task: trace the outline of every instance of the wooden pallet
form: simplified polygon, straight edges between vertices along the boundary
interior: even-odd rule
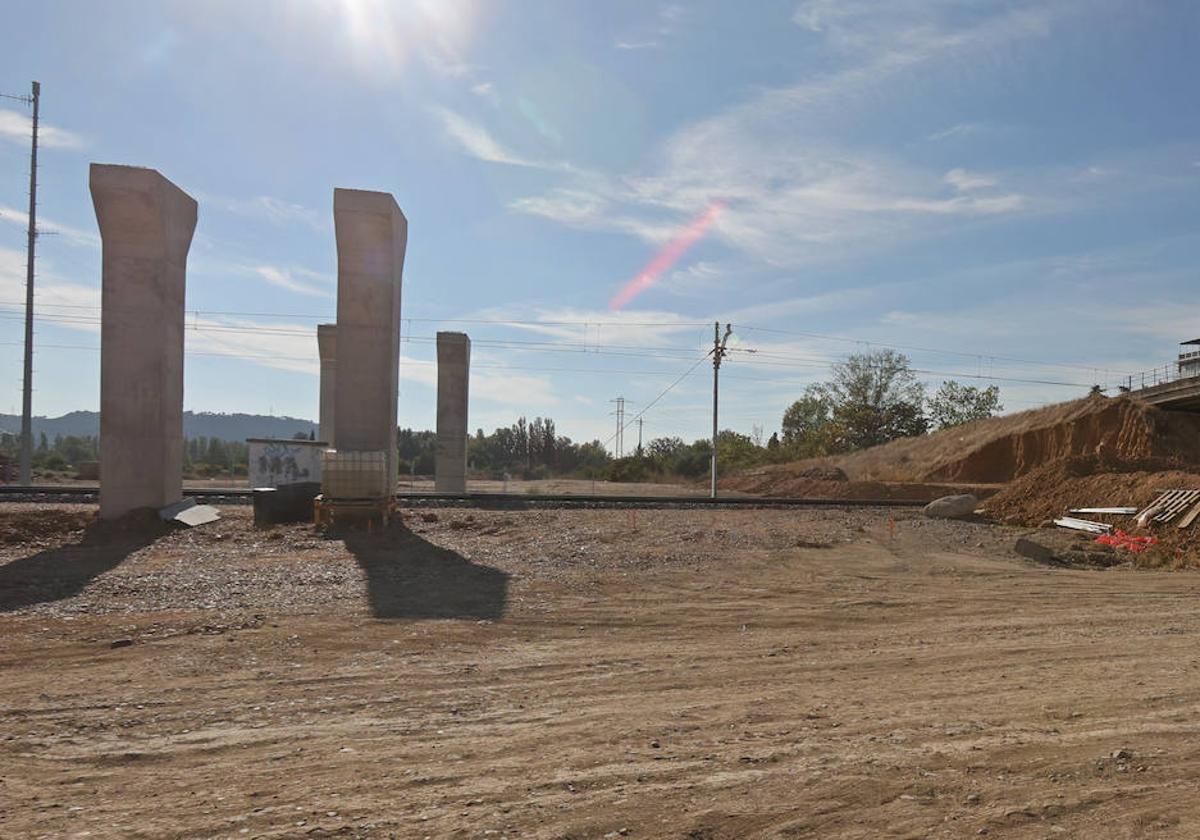
[[[1200,502],[1197,502],[1192,508],[1181,520],[1177,527],[1180,529],[1185,529],[1191,526],[1200,514]]]
[[[1185,511],[1200,503],[1200,490],[1171,490],[1163,493],[1137,516],[1137,524],[1144,527],[1152,521],[1158,523],[1168,523]]]

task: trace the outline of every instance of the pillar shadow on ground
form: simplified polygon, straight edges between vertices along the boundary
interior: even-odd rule
[[[87,528],[82,539],[78,542],[43,550],[29,556],[17,559],[0,566],[0,613],[13,612],[33,605],[67,599],[80,593],[91,581],[114,568],[135,552],[151,544],[170,528],[158,522],[144,527],[125,529],[116,528],[110,523],[95,523]]]
[[[374,531],[352,530],[341,533],[345,544],[367,576],[368,594],[372,615],[384,619],[454,619],[499,620],[505,614],[509,574],[500,570],[472,562],[454,551],[432,544],[400,523],[394,523],[388,528]]]

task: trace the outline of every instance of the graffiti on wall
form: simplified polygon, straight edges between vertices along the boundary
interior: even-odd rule
[[[300,442],[282,441],[251,441],[249,455],[252,487],[275,487],[302,482],[320,481],[319,461],[321,448]]]

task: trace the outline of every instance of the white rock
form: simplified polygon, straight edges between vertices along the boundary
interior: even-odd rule
[[[953,519],[970,517],[978,506],[980,501],[972,494],[963,494],[943,497],[935,500],[927,505],[923,510],[924,515],[932,518]]]

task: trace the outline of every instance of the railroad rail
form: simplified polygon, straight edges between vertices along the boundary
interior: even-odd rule
[[[922,507],[929,500],[884,499],[870,500],[813,498],[731,496],[714,498],[704,496],[652,496],[480,493],[453,494],[404,492],[395,495],[400,507],[453,507],[487,509],[634,509],[718,508],[891,507]],[[16,485],[0,485],[0,502],[85,503],[98,501],[99,488],[91,486],[51,485],[24,486]],[[211,504],[251,504],[252,491],[245,488],[216,488],[186,489],[183,494]]]

